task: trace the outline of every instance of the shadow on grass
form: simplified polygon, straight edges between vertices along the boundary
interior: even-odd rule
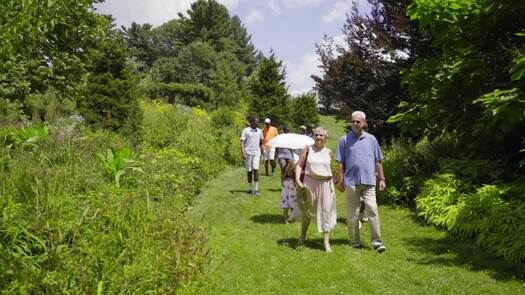
[[[525,282],[525,263],[510,263],[482,248],[477,245],[472,241],[449,235],[442,238],[421,238],[419,237],[403,239],[411,251],[418,252],[425,254],[425,257],[417,258],[410,258],[409,261],[424,265],[432,265],[459,266],[474,271],[488,271],[495,280],[512,280],[517,279]]]
[[[273,189],[267,189],[267,191],[272,192],[280,192],[283,190],[281,189],[275,189],[271,188]]]
[[[235,194],[237,193],[246,194],[246,196],[248,191],[247,189],[245,190],[238,189],[236,190],[229,190],[230,195],[231,194]]]
[[[251,217],[250,218],[251,221],[256,223],[273,224],[279,224],[283,223],[284,225],[284,220],[282,215],[272,214],[262,214],[260,215],[255,215]]]
[[[286,246],[293,249],[296,249],[304,247],[304,248],[315,249],[324,251],[324,244],[323,239],[319,238],[313,239],[306,239],[306,240],[303,246],[297,248],[298,238],[286,238],[288,239],[283,239],[277,240],[277,244],[280,246]],[[339,245],[348,245],[348,240],[346,239],[332,239],[331,238],[330,243],[332,246]]]

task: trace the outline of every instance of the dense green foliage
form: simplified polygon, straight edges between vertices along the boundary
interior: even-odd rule
[[[523,182],[517,182],[504,185],[502,184],[484,185],[475,189],[470,183],[460,180],[455,174],[447,173],[434,176],[425,182],[423,190],[416,200],[420,216],[432,223],[446,228],[452,232],[466,238],[474,237],[477,243],[512,261],[522,261],[525,257],[525,236],[521,233],[525,233],[525,205],[524,201],[525,189]]]
[[[246,100],[250,95],[245,81],[252,72],[255,66],[255,51],[245,28],[237,16],[230,16],[225,6],[213,0],[200,0],[193,3],[187,13],[188,17],[179,13],[179,18],[171,20],[156,28],[149,25],[138,25],[134,23],[128,28],[123,28],[124,37],[130,49],[130,54],[137,62],[137,68],[144,82],[141,84],[142,92],[147,94],[146,98],[154,97],[173,103],[180,103],[192,106],[200,106],[210,110],[222,107],[238,107],[242,100]]]
[[[290,112],[288,117],[287,115],[288,122],[292,123],[293,127],[297,128],[301,125],[305,125],[310,123],[315,124],[317,127],[319,123],[319,117],[317,107],[317,103],[314,95],[307,93],[305,94],[299,95],[290,99],[289,105],[291,106],[289,108]]]
[[[253,74],[250,78],[249,87],[253,95],[249,103],[249,111],[251,115],[256,115],[260,118],[268,118],[272,119],[273,125],[280,125],[287,121],[288,110],[288,102],[289,98],[285,84],[285,74],[281,61],[277,61],[273,53],[267,58],[262,58]]]
[[[504,157],[510,159],[509,164],[515,169],[521,157],[518,151],[524,147],[525,107],[523,69],[524,38],[525,22],[523,15],[525,11],[525,3],[505,0],[447,1],[441,2],[417,0],[406,10],[412,19],[418,21],[421,30],[432,37],[431,49],[438,53],[431,56],[417,59],[414,65],[403,74],[403,82],[409,91],[411,99],[402,101],[399,113],[390,118],[390,122],[395,122],[407,133],[420,135],[425,134],[436,136],[445,130],[454,131],[464,140],[465,148],[481,156],[494,159]]]
[[[75,102],[79,95],[84,76],[91,68],[90,51],[98,46],[98,41],[105,34],[109,20],[92,12],[93,0],[75,1],[50,1],[46,2],[29,0],[22,1],[3,1],[0,5],[0,43],[0,96],[2,100],[2,105],[9,104],[16,107],[16,112],[21,111],[36,120],[51,121],[62,115],[68,115],[72,113],[75,107]]]
[[[102,41],[100,47],[92,55],[93,68],[91,73],[88,75],[83,98],[79,102],[78,107],[79,111],[86,119],[87,123],[100,128],[106,128],[112,130],[121,132],[136,139],[140,137],[140,132],[142,116],[142,112],[139,108],[137,97],[133,95],[134,79],[126,63],[127,53],[125,48],[117,37],[109,35],[106,40]],[[114,32],[107,32],[110,33],[114,35]]]
[[[235,134],[243,127],[237,119],[243,115],[233,113],[219,126],[212,125],[218,119],[212,119],[205,111],[160,104],[144,104],[144,139],[139,150],[133,153],[122,137],[110,132],[91,132],[75,120],[52,128],[27,127],[22,129],[13,127],[2,129],[2,152],[0,169],[0,233],[0,288],[3,293],[66,293],[70,292],[93,293],[100,291],[104,293],[137,292],[141,293],[155,289],[159,292],[170,293],[202,271],[207,255],[202,232],[186,222],[184,212],[208,179],[222,170],[227,163],[223,156],[236,150],[218,134]],[[195,136],[195,130],[212,130],[216,132],[202,132]]]

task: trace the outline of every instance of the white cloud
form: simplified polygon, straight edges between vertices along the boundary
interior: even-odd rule
[[[286,60],[283,62],[286,67],[287,77],[286,75],[287,84],[291,86],[289,90],[292,95],[296,95],[304,93],[309,91],[313,88],[314,84],[313,79],[309,76],[314,75],[320,75],[322,70],[318,67],[320,64],[318,57],[314,52],[309,52],[304,55],[298,63],[294,63],[288,60]]]
[[[326,0],[282,0],[282,1],[286,7],[292,8],[302,6],[315,6],[325,1]]]
[[[370,11],[371,7],[370,3],[366,0],[338,0],[332,7],[329,12],[322,15],[321,19],[325,22],[331,22],[339,20],[346,20],[346,14],[350,12],[353,5],[353,3],[357,3],[359,8],[360,12],[368,13]]]
[[[277,14],[280,15],[282,13],[281,9],[277,3],[277,0],[268,0],[267,2],[269,7]]]
[[[246,19],[245,18],[247,24],[253,23],[259,21],[263,19],[263,15],[259,10],[253,9],[247,14]]]
[[[334,4],[329,12],[323,15],[322,16],[322,20],[325,22],[330,22],[338,20],[344,20],[347,12],[351,9],[353,2],[352,0],[341,0],[343,1],[338,1]]]
[[[113,15],[119,25],[130,26],[133,21],[140,24],[149,23],[155,26],[161,25],[167,21],[178,18],[178,12],[185,14],[195,0],[151,0],[147,1],[141,0],[107,0],[104,2],[96,5],[97,9],[100,13]],[[229,9],[235,8],[239,1],[239,0],[217,0]]]

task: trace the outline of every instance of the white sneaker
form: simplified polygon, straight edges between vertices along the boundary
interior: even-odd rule
[[[385,251],[386,249],[386,247],[380,242],[377,241],[372,243],[373,248],[376,252],[381,253]]]

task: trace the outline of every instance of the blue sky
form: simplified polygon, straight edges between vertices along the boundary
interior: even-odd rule
[[[217,0],[227,7],[231,15],[238,15],[252,37],[253,44],[266,55],[272,48],[278,59],[282,60],[286,67],[288,91],[294,95],[309,91],[315,84],[309,75],[320,74],[319,64],[314,45],[320,42],[325,34],[338,40],[342,40],[342,34],[341,30],[346,17],[345,13],[349,12],[352,5],[353,0]],[[185,13],[194,0],[108,0],[97,6],[99,13],[112,14],[118,25],[128,26],[134,21],[141,24],[148,23],[157,26],[169,20],[176,18],[179,11]],[[362,10],[366,10],[368,6],[365,0],[359,0]]]

